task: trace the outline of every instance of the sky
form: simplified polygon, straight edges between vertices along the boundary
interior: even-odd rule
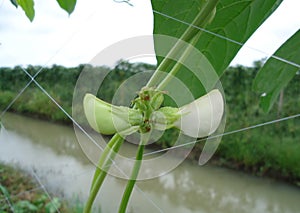
[[[35,5],[36,15],[32,23],[28,20],[21,8],[16,9],[8,0],[0,0],[0,66],[33,65],[39,65],[50,66],[53,64],[58,64],[66,66],[75,66],[88,63],[92,60],[95,55],[111,45],[128,38],[152,34],[153,22],[150,0],[131,0],[132,7],[125,3],[117,3],[112,0],[91,0],[87,1],[81,0],[77,0],[77,4],[74,11],[70,16],[64,11],[60,9],[56,1],[35,1]],[[262,26],[255,33],[247,42],[233,61],[232,65],[239,64],[251,66],[253,61],[268,57],[285,41],[300,28],[300,15],[299,11],[300,5],[300,0],[284,0],[282,4]],[[145,60],[147,62],[154,62],[154,58]]]

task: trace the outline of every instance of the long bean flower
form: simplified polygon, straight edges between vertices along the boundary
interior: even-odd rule
[[[91,94],[87,94],[84,99],[84,111],[91,127],[98,132],[104,134],[113,134],[118,132],[122,135],[128,135],[140,129],[146,122],[149,123],[149,127],[160,130],[163,130],[171,128],[177,128],[181,130],[183,134],[198,138],[207,136],[216,131],[221,121],[224,111],[224,102],[223,97],[219,90],[216,89],[186,105],[179,108],[171,107],[163,107],[159,108],[163,100],[163,96],[161,92],[152,90],[148,91],[144,89],[143,94],[149,94],[151,108],[150,112],[145,112],[146,108],[143,105],[143,98],[138,97],[134,102],[138,107],[133,109],[123,106],[116,106],[103,101]],[[143,119],[147,115],[147,121]]]

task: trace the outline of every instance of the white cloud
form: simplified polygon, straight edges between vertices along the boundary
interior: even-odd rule
[[[69,17],[67,13],[60,9],[56,1],[35,1],[36,16],[32,23],[26,18],[24,13],[20,8],[16,10],[12,4],[8,1],[4,1],[0,7],[0,12],[2,17],[0,21],[0,66],[14,66],[19,64],[24,65],[30,64],[37,65],[44,65],[61,64],[67,66],[75,66],[81,63],[87,63],[99,52],[106,47],[119,41],[131,37],[141,35],[151,35],[153,23],[152,16],[151,5],[149,0],[131,0],[134,6],[134,8],[124,3],[117,3],[112,0],[89,0],[91,1],[78,0],[74,13]],[[298,11],[300,4],[300,0],[284,0],[280,7],[260,28],[246,44],[232,64],[240,64],[251,65],[253,61],[270,55],[289,37],[300,28],[300,14]],[[265,54],[252,50],[257,49],[261,50]]]
[[[300,15],[299,11],[300,5],[300,0],[284,0],[279,7],[260,27],[245,44],[245,45],[240,51],[232,63],[233,64],[242,64],[246,65],[251,66],[254,60],[259,60],[270,56],[291,36],[298,30],[300,29]]]
[[[141,35],[148,35],[152,33],[152,14],[150,6],[150,1],[144,0],[138,0],[132,1],[134,7],[124,4],[116,3],[111,0],[101,1],[95,0],[87,2],[82,0],[78,0],[74,13],[69,17],[65,11],[61,10],[55,1],[37,1],[35,6],[36,14],[34,21],[30,23],[20,8],[17,11],[8,1],[4,2],[0,9],[1,13],[5,10],[5,18],[0,20],[0,26],[4,26],[0,29],[1,35],[0,40],[1,44],[0,49],[0,62],[1,66],[13,66],[19,64],[25,65],[30,64],[48,65],[55,64],[62,64],[68,66],[75,66],[81,63],[87,63],[100,51],[104,48],[116,42],[126,38]]]

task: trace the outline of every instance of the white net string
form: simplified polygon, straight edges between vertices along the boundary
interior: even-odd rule
[[[45,186],[41,181],[37,174],[35,172],[33,168],[32,171],[33,172],[31,172],[41,187],[51,202],[53,200]],[[56,212],[60,213],[60,210],[54,205],[52,206],[55,208]]]
[[[205,29],[194,25],[190,23],[184,21],[171,16],[164,13],[158,12],[160,11],[153,10],[153,12],[165,17],[186,25],[187,25],[199,30],[200,31],[213,35],[217,37],[228,41],[232,43],[236,44],[240,46],[245,46],[245,47],[258,53],[260,53],[266,56],[270,55],[264,51],[263,51],[258,48],[253,47],[249,46],[246,46],[245,43],[240,42],[222,35]],[[270,56],[270,57],[283,62],[289,64],[298,68],[300,68],[300,65],[284,58],[273,55]]]
[[[26,74],[30,76],[30,80],[25,86],[18,94],[10,103],[1,114],[0,120],[13,104],[33,81],[41,90],[41,91],[47,95],[49,99],[55,103],[59,109],[81,129],[89,138],[93,140],[91,136],[85,132],[69,114],[65,111],[63,107],[59,105],[51,95],[42,87],[40,85],[35,79],[43,69],[42,67],[33,77],[24,69],[23,70]],[[262,123],[247,127],[223,133],[224,134],[213,136],[215,137],[219,137],[244,131],[280,122],[291,119],[294,119],[300,117],[300,114],[298,114]],[[153,12],[174,20],[183,24],[195,27],[197,29],[229,41],[236,44],[243,46],[245,44],[231,39],[224,36],[193,25],[185,22],[169,15],[153,10]],[[146,155],[150,155],[178,148],[182,146],[194,144],[203,140],[196,140],[198,141],[189,142],[185,144],[178,146],[171,147],[166,149],[163,149],[145,154]],[[52,199],[48,191],[39,178],[35,172],[33,173],[40,186],[33,189],[27,191],[43,189],[48,196],[51,201]],[[272,55],[271,57],[277,60],[279,60],[296,67],[300,68],[300,65],[286,59]],[[142,191],[139,187],[135,188],[140,191],[144,196],[148,198],[149,202],[156,206],[159,213],[164,211],[156,205],[153,200],[148,197],[146,193]],[[64,48],[64,46],[67,42],[61,46],[53,56],[49,59],[47,63],[51,61],[58,52]],[[256,48],[250,47],[248,46],[247,48],[254,50],[265,55],[269,55],[266,53]],[[13,212],[13,206],[6,197],[5,200],[9,205]],[[72,36],[76,35],[74,32]],[[59,212],[58,208],[56,212]],[[1,4],[2,6],[3,0]],[[101,148],[103,147],[98,147]]]
[[[247,127],[239,129],[237,129],[232,131],[226,132],[222,134],[215,135],[204,139],[201,139],[176,146],[173,146],[168,148],[162,149],[144,154],[144,156],[148,156],[164,152],[191,145],[193,145],[200,142],[211,139],[225,136],[233,134],[238,133],[249,130],[273,124],[280,122],[286,121],[292,119],[294,119],[300,117],[300,113],[298,114],[289,116],[278,119],[272,120],[267,122],[261,123]]]
[[[66,115],[81,131],[101,150],[103,151],[103,148],[99,145],[97,143],[79,124],[74,120],[72,116],[68,114],[64,108],[45,90],[28,72],[24,69],[22,70],[31,78],[32,82],[34,82],[45,95],[47,95],[50,100]],[[143,196],[161,212],[163,212],[161,208],[156,204],[153,201],[147,194],[143,192],[137,184],[136,183],[135,188],[141,192]],[[111,159],[112,162],[116,167],[123,175],[127,176],[122,170],[122,169],[115,164],[114,164],[114,160]],[[46,188],[44,187],[46,186],[42,185],[43,188]]]

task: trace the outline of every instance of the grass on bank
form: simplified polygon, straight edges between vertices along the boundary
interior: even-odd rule
[[[25,172],[20,170],[17,168],[0,163],[0,213],[9,213],[13,212],[16,213],[56,213],[57,209],[63,213],[81,213],[83,209],[83,205],[77,202],[76,206],[71,206],[65,201],[59,198],[52,195],[52,200],[50,200],[48,196],[38,184],[33,180],[35,179]]]

